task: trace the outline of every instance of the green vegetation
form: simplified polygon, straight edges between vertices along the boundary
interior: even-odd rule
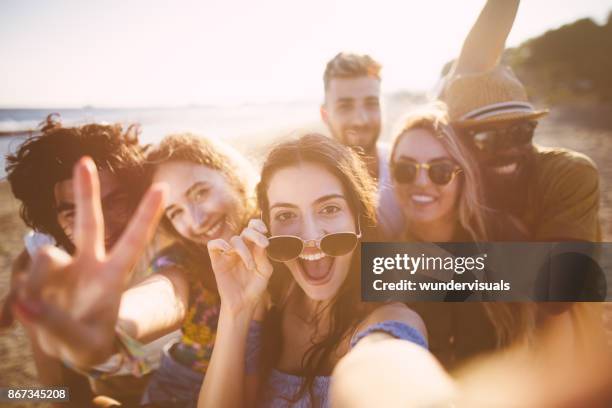
[[[505,51],[504,62],[512,66],[516,73],[526,86],[531,97],[553,104],[579,101],[612,103],[612,11],[605,25],[599,25],[590,19],[582,19],[554,30],[549,31],[538,37],[529,40],[518,47]]]

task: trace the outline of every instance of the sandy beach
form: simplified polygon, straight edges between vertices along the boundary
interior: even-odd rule
[[[583,153],[592,158],[599,168],[601,179],[601,219],[605,241],[612,241],[612,125],[603,121],[593,120],[584,120],[585,116],[575,112],[570,116],[565,109],[556,110],[539,124],[537,142],[542,145],[566,147]],[[0,386],[7,387],[36,385],[36,376],[28,341],[22,329],[17,326],[0,334]],[[6,182],[2,181],[0,185],[0,229],[2,236],[0,243],[0,299],[6,295],[9,283],[11,261],[22,249],[22,238],[26,229],[19,217],[19,208]],[[278,131],[273,137],[255,139],[248,137],[236,139],[235,144],[238,149],[256,158],[262,158],[268,145],[287,131]],[[401,110],[401,106],[394,106],[387,115],[388,123],[393,123]],[[20,405],[15,404],[10,407],[34,407],[45,406],[41,404]],[[612,117],[612,106],[603,117],[608,118]],[[388,129],[382,139],[389,138]],[[321,129],[319,124],[314,128]]]

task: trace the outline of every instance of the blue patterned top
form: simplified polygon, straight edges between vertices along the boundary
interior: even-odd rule
[[[312,393],[308,392],[294,403],[293,398],[298,392],[303,380],[301,376],[292,375],[273,369],[270,373],[256,406],[264,408],[279,408],[292,407],[297,408],[330,407],[329,396],[330,376],[315,376]],[[423,336],[417,329],[402,322],[393,320],[386,320],[372,325],[355,335],[350,344],[351,349],[362,339],[373,332],[384,332],[396,338],[412,342],[428,349],[427,342]],[[258,367],[262,336],[262,324],[253,320],[250,326],[247,340],[246,357],[246,374],[256,373]]]

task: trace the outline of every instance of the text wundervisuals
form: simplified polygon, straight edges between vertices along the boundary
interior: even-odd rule
[[[396,270],[401,271],[406,271],[414,275],[418,270],[437,271],[453,271],[458,274],[462,274],[467,271],[482,271],[485,267],[484,261],[487,255],[465,257],[439,256],[426,256],[422,254],[419,256],[411,256],[407,254],[397,254],[393,257],[374,257],[372,270],[374,274],[381,274],[386,271]]]
[[[510,283],[503,280],[499,282],[480,282],[476,280],[473,282],[456,282],[452,280],[448,282],[414,282],[407,280],[402,280],[398,282],[384,282],[381,280],[375,280],[373,283],[373,289],[376,291],[467,291],[509,291],[511,287]]]

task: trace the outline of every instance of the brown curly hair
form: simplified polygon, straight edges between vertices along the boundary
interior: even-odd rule
[[[146,160],[146,168],[150,183],[157,167],[161,164],[173,161],[183,161],[207,167],[220,172],[238,193],[244,205],[243,212],[240,217],[244,225],[238,226],[241,228],[245,226],[249,218],[256,214],[254,192],[255,180],[255,172],[249,161],[229,146],[209,138],[198,136],[191,133],[180,133],[166,136],[161,142],[147,153]],[[164,216],[162,220],[162,225],[182,241],[180,234],[174,230],[170,221]]]
[[[89,124],[72,127],[63,127],[58,114],[51,114],[40,124],[40,134],[29,138],[20,145],[16,153],[7,155],[6,160],[7,179],[16,198],[21,201],[20,215],[26,225],[35,230],[53,236],[57,243],[70,252],[74,250],[73,244],[66,235],[57,221],[54,190],[56,184],[72,178],[73,166],[84,156],[91,156],[99,170],[107,170],[117,176],[129,194],[134,208],[142,196],[146,185],[143,179],[143,149],[138,143],[139,129],[137,125],[130,125],[124,130],[121,124]]]

